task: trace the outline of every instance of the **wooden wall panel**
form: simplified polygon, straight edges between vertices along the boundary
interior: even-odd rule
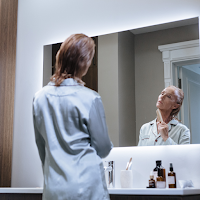
[[[17,18],[18,0],[0,0],[0,187],[7,187],[11,186],[11,175],[12,153],[13,124],[14,104],[15,76],[16,54],[16,46],[17,24]]]

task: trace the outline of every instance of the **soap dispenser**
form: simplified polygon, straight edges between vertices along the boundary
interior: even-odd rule
[[[173,170],[173,166],[171,162],[170,165],[168,175],[168,187],[171,188],[176,188],[176,174]]]

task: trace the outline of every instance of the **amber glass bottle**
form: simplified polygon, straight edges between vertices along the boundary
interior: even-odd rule
[[[158,172],[158,168],[160,168],[161,164],[161,160],[157,160],[156,162],[156,166],[153,170],[154,177],[155,183],[155,187],[157,187],[157,182]]]
[[[158,171],[157,184],[157,188],[166,188],[166,182],[163,176],[163,169],[159,168]]]
[[[157,160],[156,163],[156,167],[153,169],[154,177],[156,184],[156,188],[157,186],[157,181],[158,173],[158,169],[162,169],[161,172],[160,171],[162,177],[165,182],[166,182],[165,168],[163,167],[162,167],[161,163],[162,165],[162,161],[161,160]]]
[[[155,188],[156,187],[155,184],[154,176],[152,170],[150,174],[149,184],[149,188]]]
[[[168,174],[168,187],[171,188],[176,188],[176,174],[173,170],[173,166],[171,162],[170,165],[170,166]]]

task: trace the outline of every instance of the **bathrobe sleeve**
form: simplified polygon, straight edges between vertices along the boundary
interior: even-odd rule
[[[107,128],[105,117],[105,114],[102,102],[100,97],[97,97],[93,102],[89,115],[88,130],[90,135],[91,141],[91,146],[96,150],[97,154],[98,155],[102,158],[106,157],[109,153],[113,146],[109,138]]]
[[[191,130],[187,129],[184,131],[183,132],[181,135],[181,137],[179,143],[180,144],[190,144],[190,131]]]
[[[180,141],[177,143],[174,141],[175,139],[170,137],[163,143],[166,145],[175,145],[180,144],[178,145],[183,144],[190,144],[190,130],[188,129],[186,129],[179,134],[181,135],[176,134],[178,135],[176,136],[180,138],[176,139],[176,140]]]
[[[40,133],[37,127],[36,116],[35,117],[34,106],[34,98],[33,101],[33,107],[32,111],[33,115],[33,122],[35,134],[36,146],[37,144],[39,154],[42,164],[42,166],[44,166],[45,156],[45,141],[41,134]]]
[[[142,128],[144,127],[141,127],[140,130],[139,139],[138,146],[145,146],[145,144],[143,144],[145,140],[142,140],[142,134],[143,136]]]

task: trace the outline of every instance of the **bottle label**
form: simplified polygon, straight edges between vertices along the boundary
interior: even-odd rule
[[[168,184],[175,184],[175,177],[173,176],[168,176]]]
[[[166,188],[166,182],[164,181],[157,181],[157,188]]]
[[[155,188],[155,181],[153,180],[149,180],[149,187],[151,188]]]
[[[158,172],[157,171],[153,171],[154,179],[156,181],[158,176]]]

